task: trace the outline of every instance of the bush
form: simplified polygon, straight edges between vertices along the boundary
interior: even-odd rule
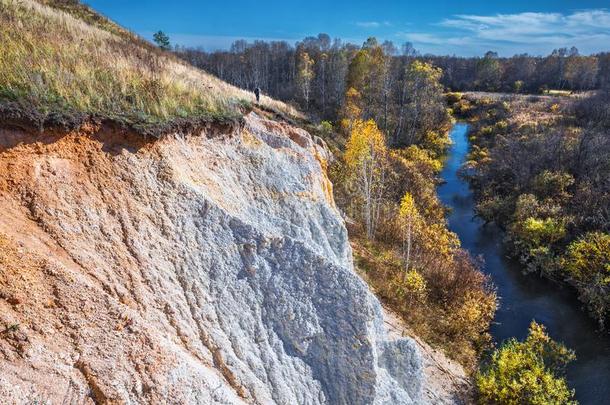
[[[328,135],[332,134],[334,130],[332,123],[328,121],[322,121],[320,124],[319,129],[323,134]]]
[[[406,298],[410,306],[415,302],[420,302],[425,298],[427,285],[426,287],[426,279],[415,269],[411,269],[404,274],[405,275],[398,274],[394,281],[396,288],[396,295],[401,298]]]
[[[564,198],[569,196],[567,193],[568,188],[574,184],[574,178],[571,174],[563,172],[555,172],[546,170],[535,177],[532,183],[532,189],[539,198]]]
[[[560,240],[565,236],[566,232],[565,227],[562,222],[552,218],[540,219],[529,217],[521,222],[517,222],[515,227],[513,229],[518,237],[524,242],[531,247],[537,247],[543,244],[551,244]]]
[[[590,309],[602,326],[610,308],[610,234],[598,232],[591,232],[571,243],[561,261],[561,266],[569,280],[576,285],[582,300],[588,303]]]
[[[529,334],[525,341],[521,342],[511,339],[505,343],[493,353],[490,360],[484,365],[476,376],[476,381],[479,397],[479,402],[483,404],[577,404],[574,400],[574,391],[569,389],[563,374],[565,365],[575,359],[575,354],[563,345],[554,341],[547,335],[543,326],[532,321],[529,330]]]
[[[462,100],[462,94],[458,92],[451,92],[446,94],[447,103],[450,105],[452,105]]]

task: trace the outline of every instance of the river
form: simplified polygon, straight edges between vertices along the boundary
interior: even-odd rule
[[[500,301],[491,333],[497,344],[511,337],[523,339],[532,320],[544,324],[552,338],[565,344],[576,352],[577,360],[567,368],[568,385],[576,390],[576,397],[581,404],[610,404],[610,336],[598,331],[596,325],[581,308],[575,294],[570,288],[558,285],[533,275],[526,276],[522,274],[519,264],[507,258],[502,246],[503,232],[491,224],[483,226],[483,221],[474,217],[474,199],[467,182],[457,176],[458,170],[465,160],[469,146],[467,137],[468,125],[464,123],[456,123],[450,133],[453,143],[441,176],[445,183],[437,188],[441,201],[452,209],[448,218],[449,228],[459,236],[463,247],[474,256],[482,256],[484,260],[484,272],[490,275],[496,287]]]

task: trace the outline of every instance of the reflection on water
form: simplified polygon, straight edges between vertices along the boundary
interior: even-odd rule
[[[576,352],[577,360],[568,367],[568,380],[570,387],[576,389],[576,396],[581,404],[610,404],[610,336],[597,331],[596,324],[586,315],[572,290],[533,275],[523,276],[519,264],[507,259],[502,247],[502,232],[494,225],[483,225],[483,221],[474,217],[474,200],[467,183],[458,177],[457,172],[468,153],[467,124],[457,123],[451,131],[453,144],[441,176],[446,182],[438,188],[439,197],[444,204],[452,208],[448,219],[450,229],[458,235],[464,248],[474,256],[482,256],[484,260],[484,271],[490,274],[498,290],[500,305],[490,332],[498,343],[512,336],[522,340],[527,334],[527,329],[532,319],[544,324],[552,338],[564,343]]]

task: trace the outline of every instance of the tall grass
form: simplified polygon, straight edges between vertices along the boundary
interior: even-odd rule
[[[225,118],[239,115],[242,107],[254,101],[252,95],[188,65],[146,43],[138,37],[75,1],[42,1],[51,5],[31,0],[0,0],[0,103],[13,102],[24,108],[32,109],[43,114],[79,112],[133,122],[148,123],[159,123],[181,118]],[[287,105],[264,97],[263,104],[267,107],[289,114],[296,114]]]

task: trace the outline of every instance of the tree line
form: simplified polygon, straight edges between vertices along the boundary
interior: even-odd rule
[[[367,93],[365,114],[380,109],[384,111],[384,127],[391,124],[392,112],[395,116],[406,96],[401,86],[407,66],[415,59],[432,64],[444,71],[439,81],[447,90],[460,91],[492,91],[537,93],[550,89],[577,91],[595,89],[610,83],[610,52],[587,56],[581,55],[575,47],[557,49],[547,56],[535,56],[522,54],[507,58],[501,57],[491,51],[480,57],[469,57],[422,55],[408,42],[399,47],[389,41],[381,43],[371,37],[361,46],[330,38],[327,34],[320,34],[316,37],[308,37],[293,46],[283,41],[255,41],[250,43],[244,40],[235,41],[229,49],[209,52],[200,49],[179,47],[175,48],[178,55],[192,64],[205,70],[232,84],[245,89],[261,88],[263,92],[274,98],[298,103],[311,114],[315,113],[324,119],[335,119],[344,106],[346,88],[363,78],[360,74],[367,64],[373,64],[374,69],[361,85],[374,88],[374,92]],[[365,57],[362,51],[366,51],[369,57]]]

